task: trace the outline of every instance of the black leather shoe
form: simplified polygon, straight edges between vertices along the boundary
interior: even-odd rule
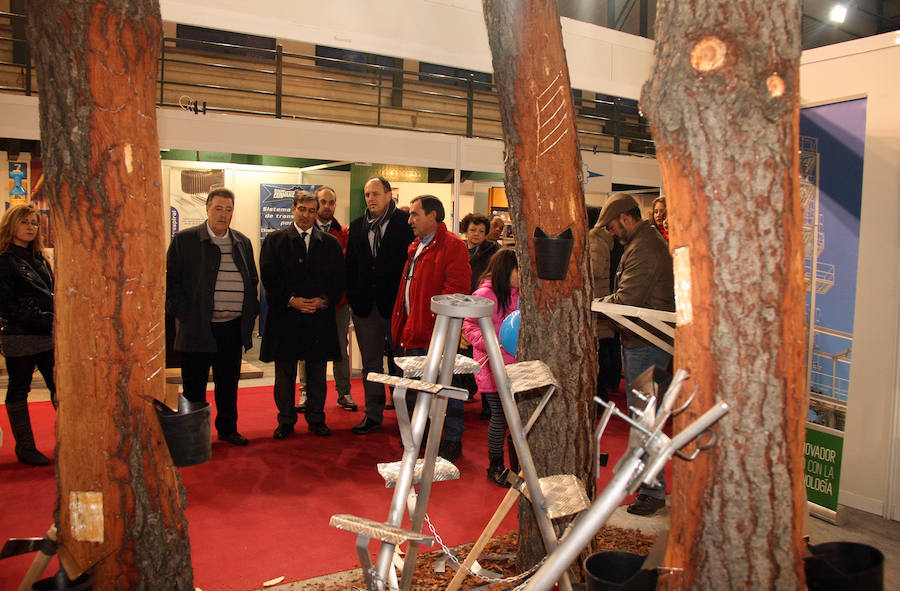
[[[352,433],[359,435],[363,435],[377,430],[381,428],[380,424],[366,417],[362,421],[361,423],[351,429]]]
[[[275,429],[273,434],[273,438],[279,440],[284,439],[294,432],[294,426],[289,424],[279,424],[279,426]]]
[[[323,423],[313,423],[308,426],[310,432],[316,435],[321,437],[330,436],[331,432],[329,428]]]
[[[635,501],[630,504],[627,510],[628,513],[641,516],[651,516],[664,507],[666,503],[665,499],[661,499],[649,496],[645,494],[639,494]]]
[[[229,434],[218,434],[218,440],[232,444],[238,446],[246,446],[249,442],[247,438],[235,431]]]
[[[438,455],[451,462],[455,461],[461,454],[461,441],[442,440],[439,447]]]

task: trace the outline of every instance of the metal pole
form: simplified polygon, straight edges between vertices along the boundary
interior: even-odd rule
[[[641,447],[631,449],[619,470],[590,508],[578,517],[562,543],[549,554],[546,561],[523,587],[523,591],[548,591],[578,557],[581,551],[588,546],[598,530],[606,522],[622,500],[628,493],[629,486],[640,473],[643,468],[642,456],[644,452]]]
[[[165,38],[163,38],[162,42],[160,60],[160,78],[159,82],[160,86],[159,103],[160,106],[164,103],[164,93],[165,71],[165,55],[166,49]]]
[[[279,43],[276,48],[275,81],[275,114],[276,118],[282,118],[283,98],[283,46]]]
[[[410,530],[421,533],[433,483],[434,465],[436,459],[444,423],[448,401],[446,396],[433,400],[431,423],[415,509],[410,520]],[[439,383],[445,385],[451,385],[462,320],[461,318],[451,318],[444,316],[437,316],[449,320],[449,325],[443,342],[432,341],[428,356],[442,353]],[[408,591],[411,586],[419,544],[411,540],[407,546],[400,586],[402,591]],[[422,377],[426,381],[434,382],[433,377]]]
[[[456,156],[454,170],[453,197],[454,195],[453,209],[451,217],[451,231],[457,232],[461,218],[461,171],[462,143],[461,139],[458,135],[456,138]]]
[[[509,430],[518,456],[521,469],[524,475],[536,521],[547,553],[552,553],[558,543],[552,523],[547,513],[547,504],[542,492],[535,465],[526,438],[516,403],[511,391],[497,336],[492,321],[489,317],[483,317],[478,320],[493,375]],[[571,591],[572,587],[567,573],[563,572],[557,579],[561,591]]]
[[[411,491],[416,461],[433,397],[420,394],[417,398],[412,417],[412,446],[405,446],[400,470],[394,491],[387,521],[388,525],[401,526],[408,496]],[[446,337],[450,318],[439,315],[436,320],[423,373],[422,380],[433,382],[437,374],[440,361],[441,344]],[[378,584],[386,580],[394,551],[394,545],[383,541],[378,555],[375,569],[379,579]]]
[[[466,137],[472,137],[473,133],[474,100],[474,73],[469,73],[467,81],[467,108],[466,131]]]
[[[377,121],[376,123],[379,128],[381,125],[381,110],[382,92],[381,71],[377,69]]]

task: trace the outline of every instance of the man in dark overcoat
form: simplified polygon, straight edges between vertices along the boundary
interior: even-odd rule
[[[293,433],[298,414],[294,406],[298,360],[305,360],[307,402],[304,414],[310,431],[319,436],[331,435],[325,423],[326,369],[327,362],[341,359],[336,327],[335,310],[344,292],[345,284],[344,264],[341,246],[335,237],[314,227],[318,205],[315,195],[299,189],[295,194],[292,209],[294,223],[267,236],[261,248],[260,269],[268,306],[261,347],[260,359],[265,362],[274,361],[275,369],[274,397],[278,412],[278,425],[273,434],[274,439],[283,439]]]

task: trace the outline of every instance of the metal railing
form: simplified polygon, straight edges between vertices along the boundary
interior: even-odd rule
[[[503,139],[496,86],[471,76],[458,77],[287,51],[280,44],[271,50],[224,43],[165,37],[158,68],[157,105],[168,108],[187,108],[200,111],[229,113],[461,135],[489,139]],[[636,102],[618,98],[587,98],[578,90],[573,91],[579,147],[584,150],[654,156],[655,148],[646,121],[638,114]],[[22,15],[0,12],[0,91],[30,95],[39,92],[40,81],[36,79],[25,39],[13,34]]]

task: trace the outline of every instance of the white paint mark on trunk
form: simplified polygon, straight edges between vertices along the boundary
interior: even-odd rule
[[[102,543],[104,538],[103,492],[69,491],[69,509],[71,521],[71,534],[74,540]]]
[[[674,286],[676,309],[676,326],[684,326],[692,323],[691,276],[690,251],[688,246],[676,248],[673,253]]]

